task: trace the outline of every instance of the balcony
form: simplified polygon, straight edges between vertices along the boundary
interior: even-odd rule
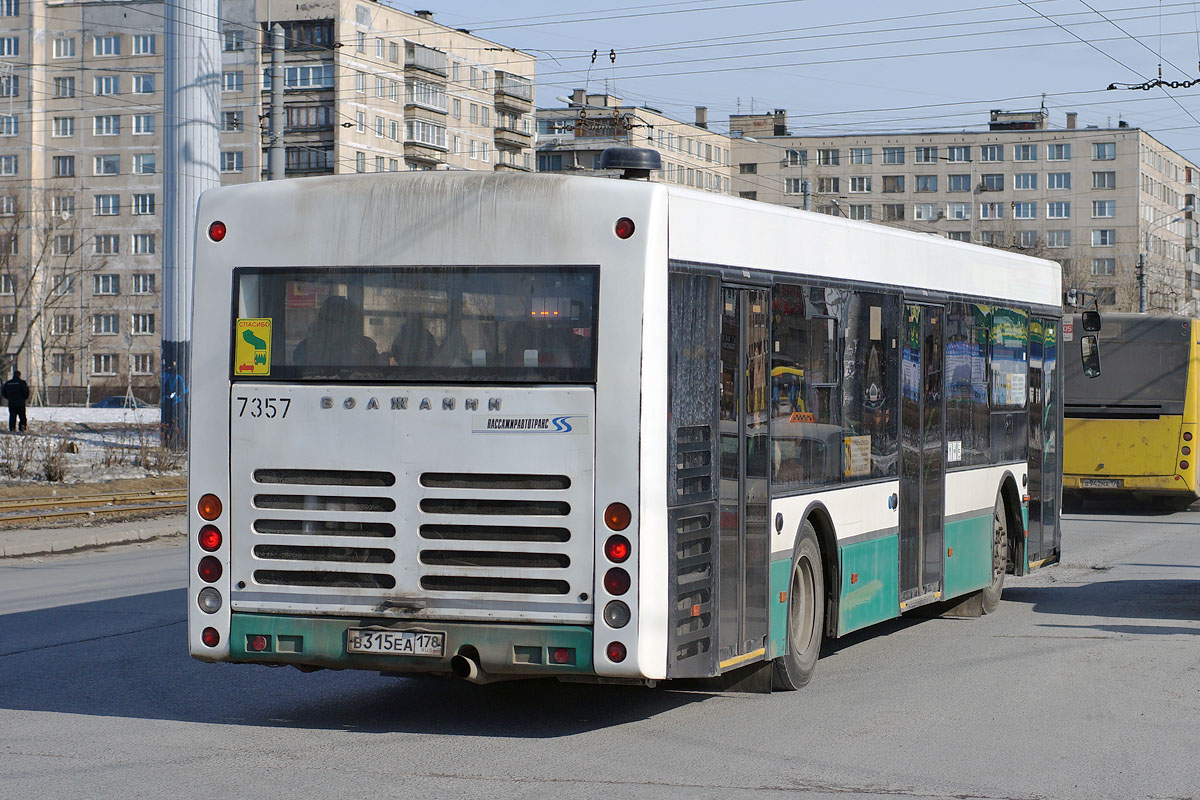
[[[416,141],[405,141],[404,146],[404,155],[406,160],[417,162],[426,165],[437,165],[444,164],[446,160],[446,149]]]
[[[447,58],[444,52],[417,43],[405,41],[405,69],[421,70],[445,78],[448,74]]]
[[[497,70],[495,74],[495,80],[494,103],[497,109],[507,109],[519,114],[530,112],[533,107],[533,89],[532,82],[526,77]]]
[[[533,142],[533,138],[532,134],[506,127],[498,127],[494,129],[494,138],[497,146],[516,148],[527,148],[532,146]]]

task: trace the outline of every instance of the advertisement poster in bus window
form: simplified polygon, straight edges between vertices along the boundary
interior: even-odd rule
[[[270,374],[270,360],[272,320],[268,318],[237,318],[235,326],[235,376],[265,376]]]
[[[903,396],[907,399],[916,402],[920,400],[921,391],[920,354],[921,306],[911,305],[906,306],[901,365],[901,381]]]

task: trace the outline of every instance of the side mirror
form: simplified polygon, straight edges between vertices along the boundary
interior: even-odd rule
[[[1083,330],[1089,332],[1097,332],[1101,330],[1102,324],[1101,316],[1099,311],[1094,310],[1082,311],[1082,322]]]
[[[1095,335],[1086,335],[1080,338],[1083,373],[1086,378],[1094,378],[1101,375],[1101,366],[1098,340]]]

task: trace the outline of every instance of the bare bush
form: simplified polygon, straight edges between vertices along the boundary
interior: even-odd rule
[[[38,464],[41,475],[47,482],[62,482],[66,476],[67,459],[66,455],[73,443],[57,438],[43,438],[38,446]]]
[[[0,439],[0,458],[4,472],[10,477],[19,479],[24,478],[30,473],[35,459],[37,439],[31,436],[19,434],[10,434]]]

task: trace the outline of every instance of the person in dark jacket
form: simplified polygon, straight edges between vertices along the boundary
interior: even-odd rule
[[[20,431],[24,432],[27,428],[26,405],[30,392],[27,383],[22,379],[19,370],[14,370],[13,377],[0,388],[0,394],[8,402],[9,412],[9,432],[18,431],[18,421]]]

